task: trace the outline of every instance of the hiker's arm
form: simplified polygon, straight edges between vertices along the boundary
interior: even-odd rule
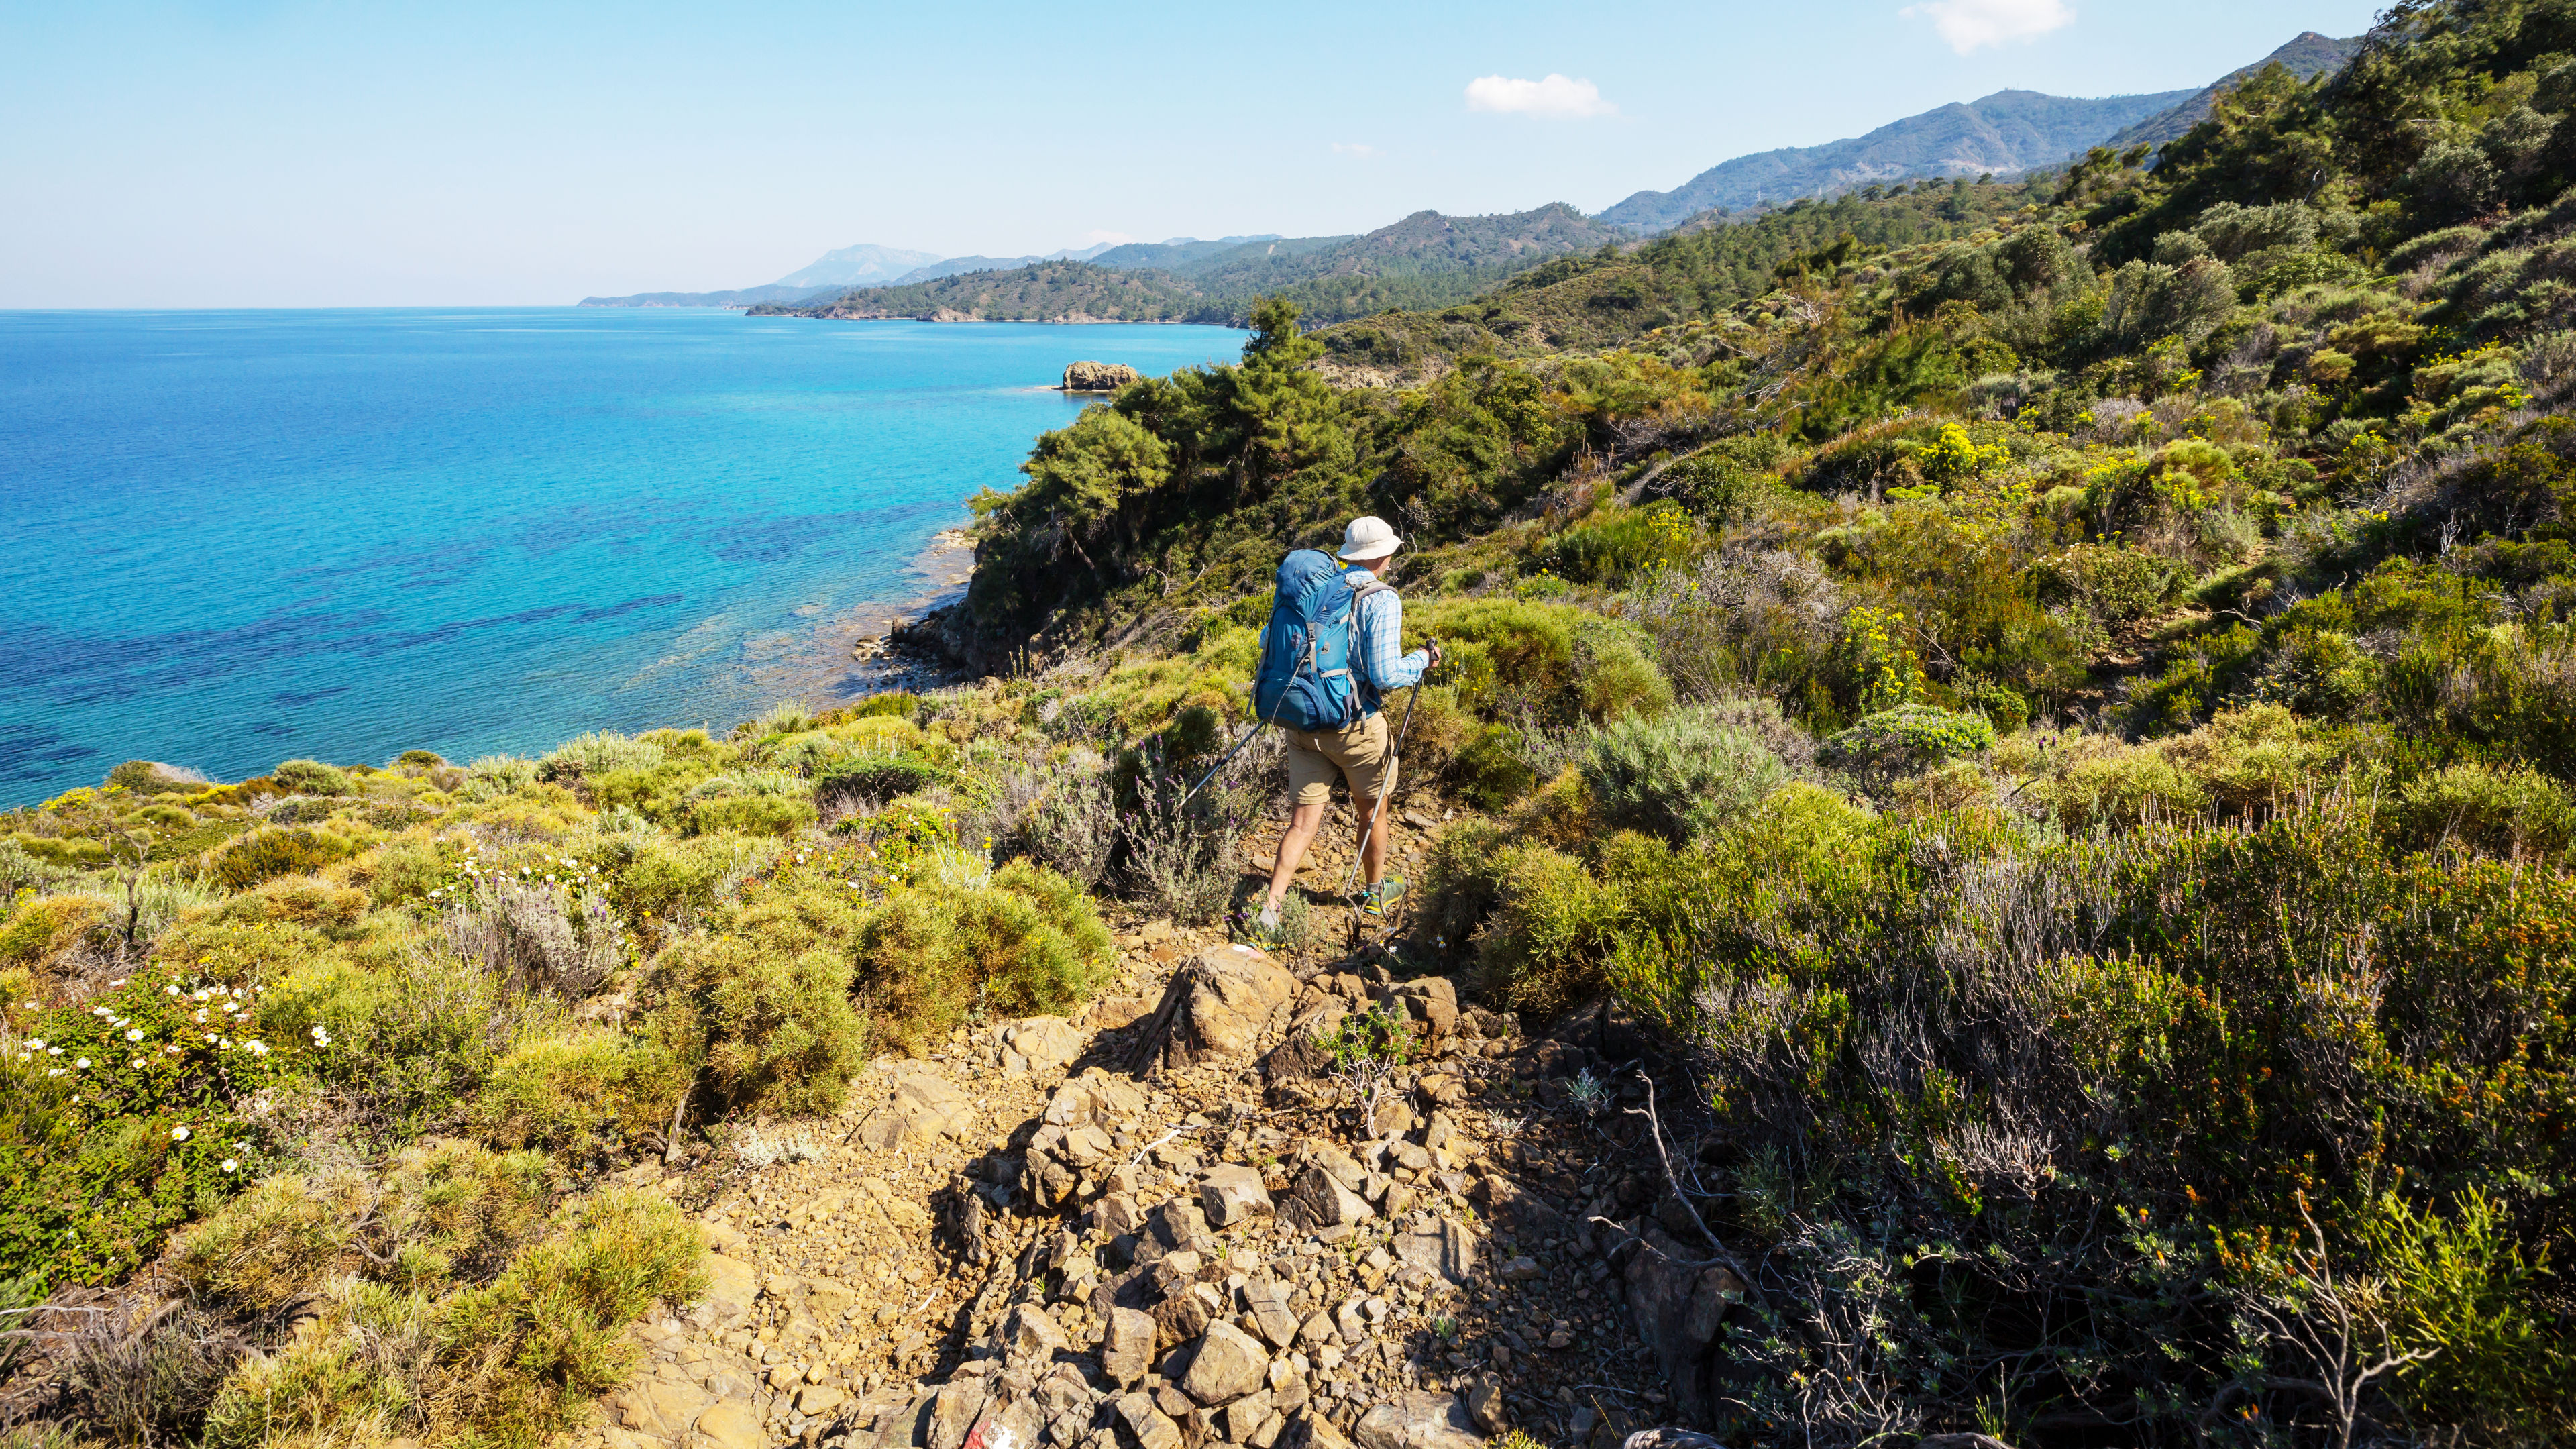
[[[1403,625],[1401,599],[1393,593],[1379,593],[1363,599],[1363,642],[1369,679],[1381,692],[1416,684],[1430,664],[1430,655],[1422,649],[1398,656]]]

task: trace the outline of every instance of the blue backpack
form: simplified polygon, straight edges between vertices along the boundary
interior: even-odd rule
[[[1379,709],[1378,690],[1354,664],[1358,630],[1358,600],[1390,587],[1374,580],[1355,589],[1346,581],[1334,560],[1320,551],[1303,549],[1290,553],[1279,568],[1273,610],[1263,634],[1263,651],[1253,685],[1257,717],[1302,732],[1338,729],[1356,724]]]

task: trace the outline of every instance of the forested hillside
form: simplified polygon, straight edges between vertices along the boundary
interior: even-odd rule
[[[1086,264],[1048,263],[1018,269],[969,273],[916,284],[857,289],[833,299],[759,308],[760,312],[837,318],[938,317],[978,320],[1080,320],[1179,321],[1241,326],[1262,296],[1284,297],[1310,318],[1332,319],[1397,308],[1437,307],[1465,299],[1545,259],[1608,244],[1616,236],[1561,203],[1524,213],[1457,218],[1426,211],[1362,236],[1260,240],[1228,246],[1122,247]],[[1126,280],[1098,274],[1116,269]]]

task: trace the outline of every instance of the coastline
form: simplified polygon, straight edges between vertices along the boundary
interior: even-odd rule
[[[951,666],[893,645],[894,631],[962,598],[973,567],[974,540],[962,527],[939,530],[907,567],[919,582],[919,590],[893,599],[872,601],[819,619],[808,638],[773,665],[755,667],[753,673],[768,698],[798,697],[827,708],[882,691],[927,689],[958,683],[973,676]]]

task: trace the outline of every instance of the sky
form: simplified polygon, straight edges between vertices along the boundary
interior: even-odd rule
[[[758,286],[851,243],[1004,256],[1128,239],[1363,232],[1422,209],[1478,215],[1565,201],[1589,212],[1748,152],[1854,136],[1901,117],[2010,87],[2089,97],[2198,87],[2308,29],[2346,36],[2367,29],[2376,0],[1854,0],[1420,4],[1101,5],[512,3],[42,3],[1,0],[0,307],[554,305],[597,294]]]

